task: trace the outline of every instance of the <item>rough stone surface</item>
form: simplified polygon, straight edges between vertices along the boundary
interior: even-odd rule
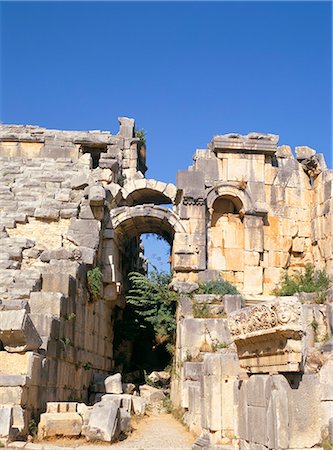
[[[106,378],[104,382],[105,386],[105,392],[108,394],[122,394],[123,392],[121,376],[121,374],[119,373],[113,375]]]
[[[87,427],[85,432],[88,439],[93,440],[111,441],[116,440],[121,430],[120,427],[120,414],[118,404],[112,401],[111,401],[109,402],[104,402],[96,403],[93,407]]]
[[[40,421],[38,427],[38,434],[40,439],[44,438],[58,435],[67,436],[76,436],[80,435],[82,428],[82,420],[81,416],[77,413],[71,412],[62,412],[60,413],[45,413],[41,415]]]
[[[0,338],[6,350],[10,352],[18,352],[32,350],[36,350],[42,345],[42,341],[25,309],[21,310],[15,311],[0,311]]]

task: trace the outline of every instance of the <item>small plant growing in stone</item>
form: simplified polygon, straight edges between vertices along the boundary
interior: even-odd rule
[[[28,431],[29,435],[33,437],[33,438],[37,436],[38,431],[38,427],[35,420],[33,419],[31,419],[28,424]]]
[[[97,301],[100,297],[100,295],[102,287],[102,282],[103,276],[100,268],[99,267],[95,267],[87,272],[87,285],[90,297],[90,301],[95,302],[93,301]]]
[[[305,269],[304,273],[298,272],[292,275],[285,274],[281,281],[280,287],[276,288],[273,292],[274,295],[279,296],[291,296],[297,293],[309,293],[318,292],[317,303],[323,303],[325,299],[324,296],[324,291],[331,287],[332,281],[325,271],[319,270],[315,271],[313,265],[308,264]]]
[[[319,324],[317,320],[316,319],[312,319],[314,320],[311,322],[311,325],[315,333],[317,331]]]
[[[66,350],[68,346],[73,345],[71,339],[68,337],[63,337],[58,340],[63,344],[65,350]]]
[[[208,305],[206,303],[202,303],[196,302],[194,300],[192,307],[193,313],[193,317],[196,318],[206,318],[210,317],[210,313]]]
[[[219,341],[218,339],[213,339],[212,342],[212,351],[215,352],[221,349],[229,348],[227,343],[223,341]]]
[[[146,139],[145,134],[146,136],[146,131],[143,129],[139,129],[141,130],[136,130],[135,133],[135,137],[138,138],[139,138],[140,142],[144,144],[145,142],[146,144]]]
[[[91,370],[93,366],[92,367],[92,363],[88,361],[89,362],[87,362],[82,366],[85,371],[87,371]]]
[[[70,321],[74,320],[76,318],[76,314],[74,313],[69,313],[71,314],[66,314],[65,319],[65,320]]]

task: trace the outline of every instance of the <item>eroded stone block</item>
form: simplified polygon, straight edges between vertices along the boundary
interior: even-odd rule
[[[42,341],[25,309],[21,310],[15,311],[0,311],[0,339],[8,352],[22,352],[30,350],[36,350],[42,345]]]
[[[114,440],[119,436],[120,432],[120,414],[118,404],[115,402],[112,401],[108,402],[102,402],[96,403],[93,407],[85,433],[87,438],[91,440],[99,440],[106,441],[110,442]]]
[[[123,393],[122,384],[121,374],[117,373],[106,378],[104,382],[105,386],[105,392],[108,394],[121,394]]]
[[[59,435],[68,436],[76,436],[80,435],[82,427],[82,417],[78,413],[68,412],[63,412],[59,413],[45,413],[41,415],[40,420],[38,427],[38,435],[40,439],[47,437]]]

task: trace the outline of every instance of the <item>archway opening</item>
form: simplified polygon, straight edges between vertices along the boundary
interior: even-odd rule
[[[146,381],[145,376],[153,371],[161,371],[171,366],[176,327],[176,294],[168,289],[171,278],[171,257],[174,232],[172,211],[161,207],[154,207],[150,214],[144,215],[135,213],[139,207],[130,208],[132,216],[122,221],[117,228],[117,233],[122,243],[122,272],[126,274],[123,284],[124,308],[118,308],[116,316],[114,331],[114,348],[115,370],[122,372],[125,381],[141,384]]]

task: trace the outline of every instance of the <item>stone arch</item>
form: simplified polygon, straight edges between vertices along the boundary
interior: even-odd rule
[[[239,184],[227,183],[222,183],[210,189],[207,193],[207,208],[211,211],[216,200],[222,197],[226,197],[232,199],[237,203],[241,202],[242,207],[245,211],[252,210],[254,206],[253,201],[250,195],[247,191],[240,189]]]
[[[177,189],[172,183],[166,183],[152,179],[143,178],[143,179],[134,180],[125,185],[122,191],[125,204],[129,206],[133,206],[151,203],[156,205],[165,204],[173,204],[175,200]]]
[[[118,234],[126,236],[129,238],[145,233],[156,233],[162,236],[171,244],[174,236],[177,232],[182,233],[186,232],[178,215],[168,208],[155,205],[137,205],[132,207],[126,206],[114,209],[110,211],[110,215],[113,227]]]

